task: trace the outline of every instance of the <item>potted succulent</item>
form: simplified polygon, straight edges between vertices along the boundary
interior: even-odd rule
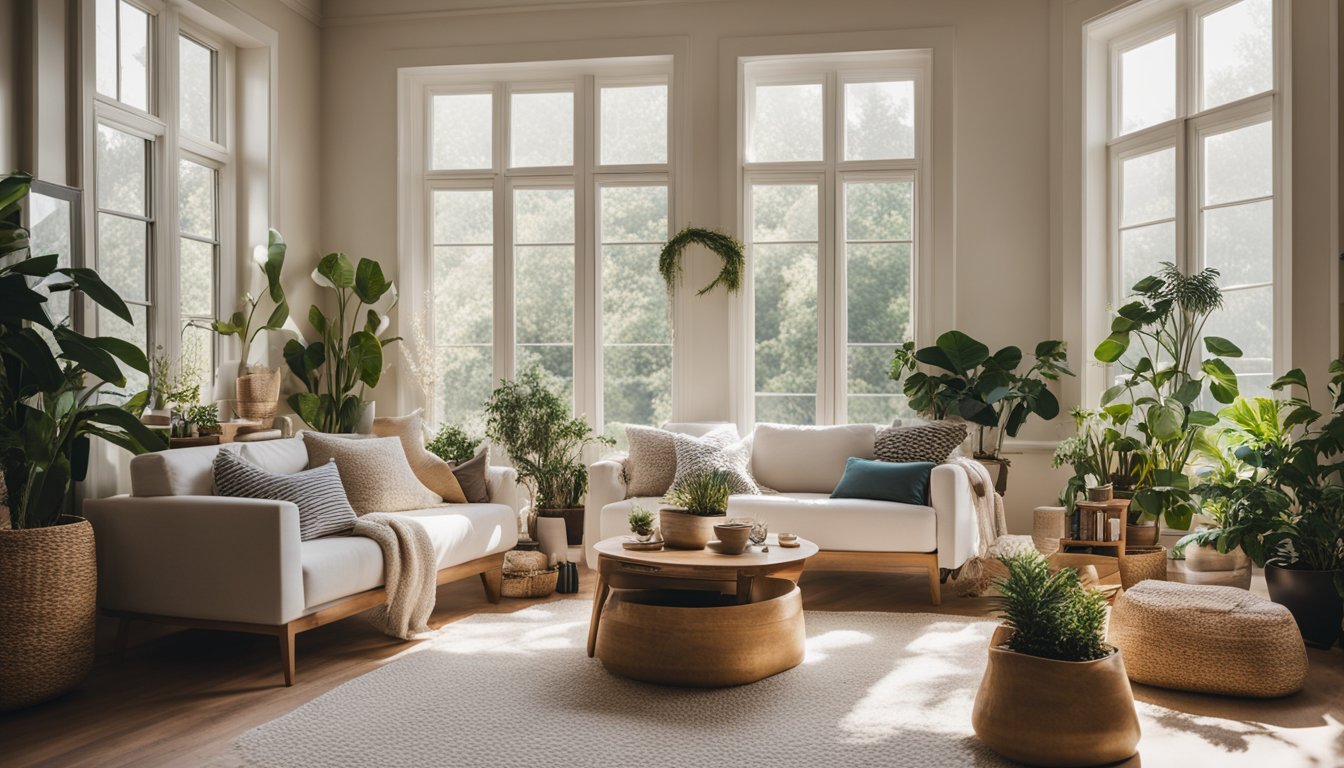
[[[145,391],[132,396],[122,405],[97,402],[105,386],[125,387],[124,366],[147,374],[150,368],[144,351],[132,343],[112,337],[88,337],[48,316],[48,296],[56,291],[77,291],[129,324],[133,318],[124,301],[89,268],[59,268],[57,255],[30,255],[27,230],[20,225],[20,206],[28,192],[32,177],[17,173],[0,177],[0,361],[0,525],[0,712],[53,698],[81,681],[93,662],[97,578],[93,531],[88,521],[74,515],[73,483],[84,478],[89,462],[91,438],[96,437],[137,453],[168,447],[166,437],[141,423],[140,416],[149,396]]]
[[[1083,587],[1074,568],[1062,568],[1052,574],[1045,558],[1033,552],[1003,559],[1008,574],[996,583],[1004,621],[991,638],[987,667],[974,703],[972,722],[975,733],[990,748],[1013,761],[1036,765],[1098,765],[1125,760],[1135,754],[1140,732],[1131,689],[1120,650],[1104,643],[1107,615],[1105,598],[1098,592]],[[1068,728],[1038,714],[1042,711],[1069,712]]]
[[[386,280],[379,263],[363,257],[356,266],[344,253],[330,253],[321,260],[310,276],[315,283],[334,292],[336,316],[328,318],[316,304],[309,306],[308,321],[321,340],[306,344],[292,339],[286,343],[283,354],[289,368],[303,384],[307,391],[291,394],[288,405],[314,430],[330,433],[368,432],[373,420],[372,403],[364,400],[365,389],[376,387],[380,380],[384,365],[383,347],[401,339],[385,336],[390,324],[390,313],[399,300],[395,284]],[[386,296],[391,297],[388,307],[381,314],[372,307]]]
[[[667,505],[660,508],[659,525],[664,541],[668,547],[680,549],[703,549],[714,537],[714,527],[725,520],[731,489],[730,474],[723,470],[710,470],[691,475],[673,486],[663,498]]]
[[[644,543],[653,541],[655,533],[655,520],[653,514],[641,506],[636,504],[632,508],[627,519],[631,531],[635,536],[637,541]]]
[[[1226,501],[1226,511],[1214,542],[1219,552],[1231,552],[1240,546],[1255,564],[1264,566],[1270,598],[1290,608],[1308,645],[1329,647],[1337,641],[1344,612],[1344,484],[1344,465],[1336,459],[1344,449],[1344,359],[1329,364],[1328,400],[1332,410],[1324,414],[1314,409],[1307,398],[1291,397],[1283,401],[1264,398],[1241,401],[1223,412],[1240,469],[1231,480],[1201,488],[1206,497]],[[1307,381],[1301,369],[1294,369],[1270,385],[1278,392],[1296,386],[1307,392]]]
[[[583,450],[591,445],[613,445],[615,440],[595,434],[584,418],[571,416],[571,404],[546,385],[541,368],[533,367],[513,381],[503,381],[486,402],[484,408],[487,419],[486,436],[507,453],[517,471],[519,482],[528,488],[531,498],[531,516],[564,518],[568,545],[575,546],[583,544],[584,500],[587,489],[587,468],[583,460]],[[535,520],[528,524],[535,538]]]

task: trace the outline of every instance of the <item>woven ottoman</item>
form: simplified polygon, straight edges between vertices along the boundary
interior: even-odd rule
[[[1123,651],[1129,678],[1135,682],[1170,689],[1258,698],[1282,697],[1299,691],[1305,682],[1308,666],[1304,642],[1292,615],[1286,608],[1238,588],[1196,585],[1148,580],[1125,592],[1115,603],[1110,620],[1108,641]]]

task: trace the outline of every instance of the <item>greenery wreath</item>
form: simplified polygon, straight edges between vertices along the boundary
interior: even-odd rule
[[[731,236],[708,229],[688,227],[678,233],[664,245],[659,258],[659,271],[671,296],[683,277],[682,254],[687,245],[697,244],[705,247],[722,257],[723,266],[717,277],[709,284],[698,291],[696,295],[702,295],[722,284],[730,294],[740,290],[744,263],[743,245]]]

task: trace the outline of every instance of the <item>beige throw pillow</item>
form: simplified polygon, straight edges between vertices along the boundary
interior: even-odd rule
[[[677,463],[673,432],[652,427],[633,425],[626,425],[625,429],[629,446],[629,456],[626,463],[627,473],[627,496],[632,497],[656,497],[665,494],[675,478]]]
[[[418,409],[409,415],[397,417],[376,417],[373,422],[373,434],[379,437],[398,437],[412,471],[421,483],[448,503],[467,503],[467,498],[450,464],[425,449],[422,409]]]
[[[429,508],[443,503],[438,495],[420,483],[413,472],[398,439],[392,437],[357,439],[304,431],[303,438],[311,468],[320,466],[334,459],[349,501],[358,516],[374,512],[397,512]]]

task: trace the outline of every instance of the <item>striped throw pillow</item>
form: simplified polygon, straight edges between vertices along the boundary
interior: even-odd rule
[[[224,496],[289,501],[298,506],[300,536],[303,541],[349,532],[354,526],[357,517],[347,497],[335,462],[291,474],[277,474],[266,471],[228,450],[220,450],[213,461],[213,472],[217,495]]]

